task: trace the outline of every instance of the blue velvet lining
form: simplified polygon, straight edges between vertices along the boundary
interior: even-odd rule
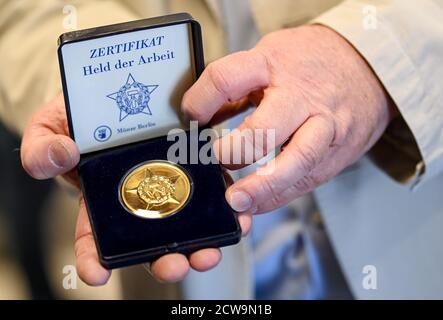
[[[130,169],[143,162],[153,160],[166,160],[167,151],[172,142],[168,141],[163,137],[155,139],[83,156],[79,166],[79,173],[81,177],[82,186],[100,255],[103,263],[110,267],[122,266],[151,260],[169,251],[189,252],[203,246],[217,246],[238,242],[240,235],[240,231],[235,214],[226,202],[224,195],[226,189],[220,166],[216,164],[205,165],[199,164],[180,164],[188,172],[193,184],[193,193],[189,202],[180,212],[168,218],[155,220],[141,218],[130,214],[122,206],[119,201],[118,191],[120,181]]]

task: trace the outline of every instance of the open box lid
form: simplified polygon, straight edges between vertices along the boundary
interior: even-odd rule
[[[71,136],[76,142],[81,154],[85,154],[162,136],[166,136],[171,129],[184,127],[180,119],[180,107],[182,96],[198,77],[204,67],[200,28],[190,15],[184,13],[67,33],[62,35],[59,40],[59,58],[66,108]]]

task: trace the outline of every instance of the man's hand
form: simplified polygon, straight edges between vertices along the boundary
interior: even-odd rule
[[[183,99],[183,110],[188,117],[206,123],[213,119],[219,121],[243,110],[248,99],[259,105],[256,111],[243,122],[239,129],[275,129],[277,144],[287,143],[284,150],[274,161],[275,169],[271,175],[263,176],[253,174],[238,181],[229,188],[226,195],[229,202],[235,210],[241,212],[239,220],[244,234],[250,230],[252,213],[268,211],[285,204],[309,191],[334,176],[365,153],[377,140],[383,132],[394,112],[390,107],[389,100],[377,78],[361,56],[339,35],[325,27],[310,26],[280,31],[265,37],[253,50],[228,56],[210,65]],[[63,100],[61,95],[36,114],[28,125],[23,138],[21,153],[23,166],[30,175],[38,179],[45,179],[61,175],[78,187],[78,178],[73,170],[79,160],[79,152],[75,144],[68,136],[67,122]],[[76,251],[78,275],[89,285],[105,284],[111,273],[100,265],[83,199],[80,195],[80,208],[76,233]],[[208,270],[217,265],[221,258],[219,249],[205,249],[186,257],[180,254],[169,254],[152,263],[151,270],[154,276],[161,281],[173,282],[184,278],[190,267],[200,271]]]
[[[269,164],[271,174],[263,175],[255,173],[239,180],[227,190],[226,197],[232,208],[240,212],[266,212],[284,205],[310,191],[332,178],[367,152],[384,132],[395,111],[378,79],[366,62],[348,42],[330,28],[316,25],[278,31],[264,37],[254,49],[228,56],[209,65],[196,83],[186,94],[183,100],[182,109],[187,118],[197,120],[203,125],[213,119],[224,119],[242,110],[241,106],[249,106],[244,100],[250,100],[258,105],[256,110],[231,134],[222,138],[214,146],[220,159],[229,159],[236,153],[244,151],[224,147],[245,129],[275,129],[276,146],[284,145],[283,151]],[[228,168],[239,168],[226,162]],[[263,150],[257,154],[264,154],[267,150]],[[263,148],[261,144],[253,147]]]
[[[73,140],[69,138],[67,120],[63,98],[64,96],[60,95],[35,114],[27,126],[22,140],[21,155],[23,167],[32,176],[37,179],[47,179],[61,175],[78,188],[79,184],[78,177],[74,168],[78,164],[80,157],[78,149]],[[77,260],[77,270],[80,278],[87,284],[96,286],[105,284],[111,275],[110,271],[105,269],[100,263],[84,201],[80,192],[79,194],[79,211],[75,239],[75,252]],[[174,282],[183,279],[191,267],[198,271],[206,271],[216,266],[221,259],[220,249],[205,249],[196,252],[187,257],[181,254],[169,254],[162,257],[148,266],[153,276],[162,282]],[[244,234],[249,231],[251,219],[249,214],[239,214],[239,221]]]

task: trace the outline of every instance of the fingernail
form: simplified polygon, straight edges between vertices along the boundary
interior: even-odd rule
[[[246,192],[240,191],[234,191],[229,195],[228,200],[228,201],[230,205],[235,211],[240,212],[244,212],[250,209],[252,204],[252,198]]]
[[[63,143],[59,141],[58,141],[51,144],[48,149],[48,156],[51,163],[58,168],[64,168],[68,166],[73,162],[72,157],[69,151]]]

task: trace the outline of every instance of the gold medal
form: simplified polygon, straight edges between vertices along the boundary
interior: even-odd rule
[[[120,200],[124,208],[129,212],[137,216],[144,218],[155,219],[168,217],[176,213],[185,206],[191,194],[191,182],[189,176],[178,166],[172,163],[164,161],[153,161],[140,165],[133,169],[123,178],[120,188]]]

